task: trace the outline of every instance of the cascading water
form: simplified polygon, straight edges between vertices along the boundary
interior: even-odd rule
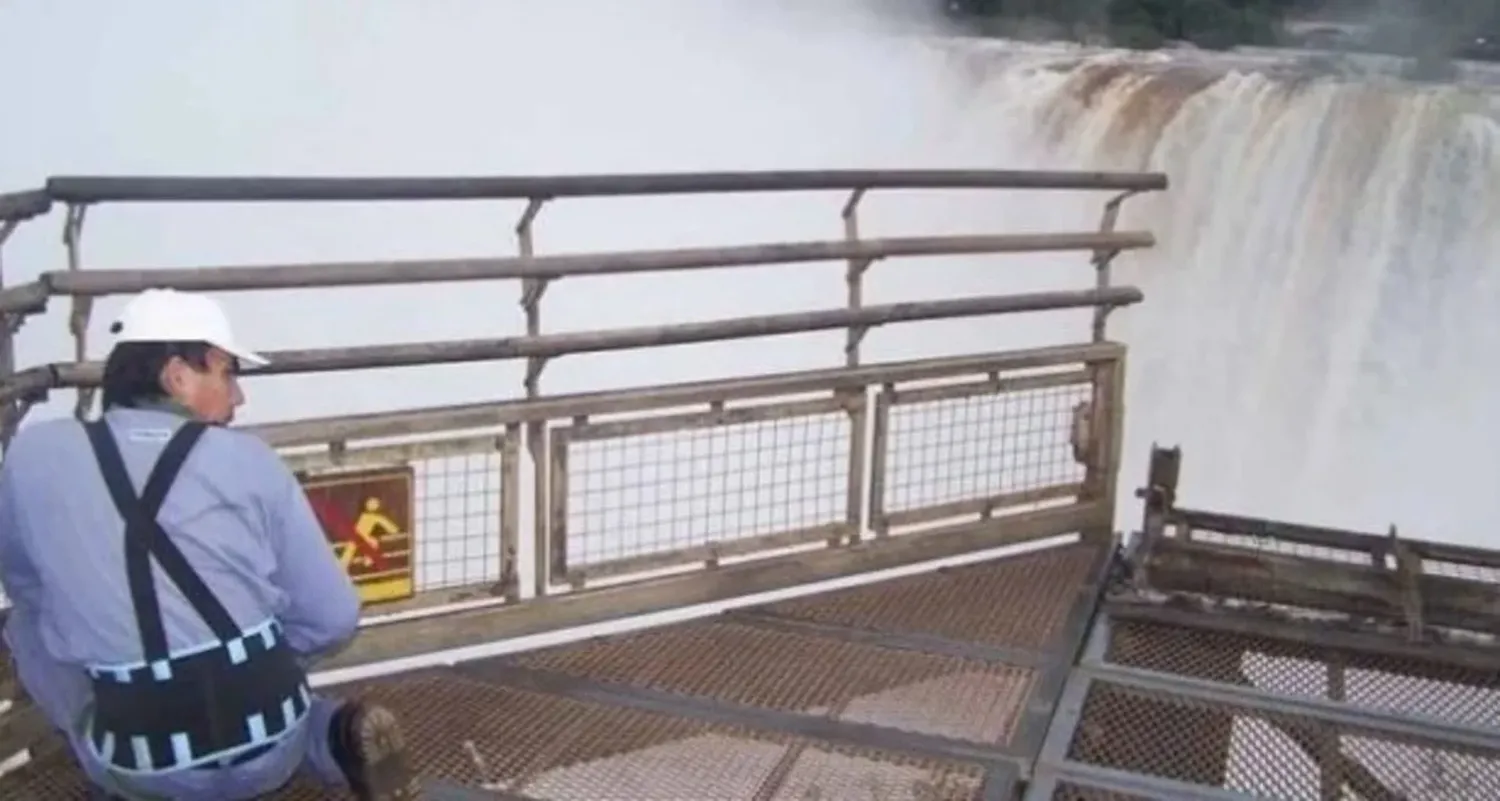
[[[980,129],[986,116],[1009,137],[1022,138],[1050,167],[1163,170],[1172,181],[1169,192],[1127,201],[1122,227],[1153,230],[1158,247],[1119,259],[1118,278],[1144,287],[1148,302],[1117,316],[1112,333],[1132,344],[1124,491],[1137,486],[1150,440],[1184,445],[1186,502],[1253,513],[1371,528],[1394,523],[1410,534],[1494,546],[1489,528],[1500,516],[1500,496],[1488,483],[1500,470],[1500,429],[1491,420],[1500,392],[1490,364],[1500,345],[1500,95],[1475,80],[1461,85],[1414,84],[1376,75],[1353,78],[1321,77],[1275,63],[1237,64],[1190,54],[1171,56],[979,48],[964,52]]]

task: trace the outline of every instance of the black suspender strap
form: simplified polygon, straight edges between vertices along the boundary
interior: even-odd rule
[[[124,551],[129,590],[141,638],[145,664],[90,666],[96,708],[87,734],[92,752],[105,764],[127,771],[157,771],[228,764],[263,753],[307,716],[311,701],[304,671],[274,617],[244,633],[156,518],[206,425],[186,421],[169,438],[138,497],[115,438],[102,420],[84,425],[109,494],[124,522]],[[219,640],[219,647],[200,648],[172,658],[152,571],[153,560]]]
[[[151,568],[151,557],[155,558],[166,575],[183,594],[187,601],[223,644],[241,636],[240,628],[156,519],[167,495],[191,451],[206,429],[205,424],[194,421],[184,422],[171,437],[153,468],[139,497],[134,494],[133,485],[117,444],[106,423],[101,419],[88,423],[85,427],[105,482],[114,503],[125,522],[125,549],[128,583],[147,663],[169,659],[169,647]]]

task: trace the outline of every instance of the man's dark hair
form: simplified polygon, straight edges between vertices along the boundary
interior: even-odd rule
[[[126,342],[115,345],[105,362],[101,384],[103,411],[117,407],[133,408],[145,403],[159,402],[168,396],[161,382],[161,372],[173,357],[181,358],[197,371],[208,370],[207,358],[212,346],[202,342]]]

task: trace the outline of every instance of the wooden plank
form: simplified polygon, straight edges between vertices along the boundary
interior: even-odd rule
[[[1187,592],[1337,612],[1405,623],[1407,603],[1397,574],[1382,567],[1356,565],[1236,547],[1161,538],[1145,560],[1151,589],[1170,592]],[[1441,576],[1424,575],[1416,578],[1426,623],[1500,635],[1500,585]]]
[[[1384,630],[1350,621],[1300,619],[1265,609],[1232,609],[1216,606],[1205,600],[1180,597],[1146,597],[1128,594],[1111,596],[1104,607],[1113,620],[1144,623],[1280,642],[1296,647],[1377,655],[1403,660],[1403,670],[1435,681],[1461,682],[1449,665],[1489,675],[1500,674],[1500,647],[1466,642],[1427,641],[1413,643],[1390,629]],[[1430,672],[1421,670],[1424,665],[1432,667]]]
[[[1168,524],[1183,524],[1196,531],[1207,531],[1370,554],[1373,559],[1379,559],[1392,552],[1390,535],[1323,527],[1192,509],[1171,508],[1165,518]],[[1399,541],[1423,559],[1500,569],[1500,550],[1485,549],[1417,539],[1403,538]]]

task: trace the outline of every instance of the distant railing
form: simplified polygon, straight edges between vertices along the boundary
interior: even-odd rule
[[[522,601],[521,528],[531,516],[531,582],[538,597],[623,581],[651,588],[654,605],[672,605],[698,591],[667,592],[643,574],[702,566],[724,583],[732,562],[818,545],[852,554],[847,571],[884,541],[902,541],[902,558],[1110,526],[1117,468],[1123,348],[1104,339],[1108,311],[1141,300],[1139,289],[1110,283],[1110,260],[1123,250],[1152,246],[1150,233],[1114,231],[1120,203],[1132,194],[1165,188],[1164,175],[970,171],[824,171],[452,179],[56,178],[36,192],[0,196],[3,231],[62,204],[68,268],[0,291],[0,433],[7,442],[29,409],[57,389],[77,390],[76,415],[88,415],[101,366],[86,359],[93,298],[156,287],[224,291],[511,279],[522,280],[525,336],[278,351],[259,375],[525,358],[528,367],[521,398],[465,406],[291,421],[254,427],[333,505],[338,482],[387,481],[407,500],[386,500],[388,517],[409,520],[402,558],[387,573],[414,569],[415,598],[373,612],[450,606],[462,600]],[[81,248],[86,210],[105,203],[447,200],[527,200],[516,227],[519,255],[511,257],[122,270],[85,270]],[[547,201],[566,197],[828,190],[846,191],[844,240],[547,256],[534,255],[530,227]],[[541,302],[548,284],[559,278],[828,261],[843,261],[848,287],[843,308],[562,334],[541,333]],[[846,331],[844,368],[564,396],[542,396],[539,379],[548,360],[566,355],[837,329]],[[900,189],[1111,190],[1100,231],[861,239],[858,204],[869,191]],[[863,303],[863,277],[873,262],[900,257],[1088,250],[1098,277],[1091,288],[877,305]],[[1091,343],[862,366],[859,346],[870,328],[898,323],[1070,308],[1094,308]],[[56,297],[70,298],[74,361],[15,369],[12,334]]]

